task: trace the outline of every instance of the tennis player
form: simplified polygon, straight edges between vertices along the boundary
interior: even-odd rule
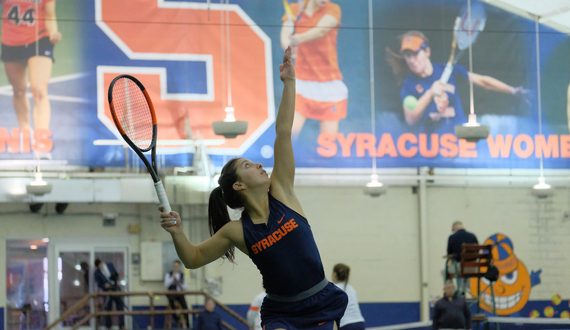
[[[29,67],[30,86],[34,102],[33,116],[34,129],[49,129],[51,109],[47,93],[54,59],[53,54],[54,45],[61,41],[62,35],[58,30],[55,7],[55,0],[39,0],[35,1],[23,0],[3,0],[3,6],[1,48],[1,54],[0,58],[3,62],[8,79],[13,88],[13,102],[18,121],[22,131],[31,129],[30,118],[30,105],[26,93],[27,86],[26,71]]]
[[[295,21],[293,27],[290,23],[290,17],[286,14],[282,17],[281,43],[283,50],[289,46],[297,50],[295,62],[297,77],[296,107],[292,130],[294,140],[300,133],[307,118],[320,121],[320,132],[336,135],[339,128],[339,121],[347,117],[347,108],[348,90],[343,81],[343,77],[339,67],[337,53],[337,39],[338,29],[341,24],[341,10],[339,5],[326,0],[305,0],[301,9],[300,3],[295,3],[290,6]]]
[[[335,265],[333,269],[332,280],[335,285],[346,292],[348,297],[348,305],[344,315],[340,322],[340,330],[365,330],[365,320],[362,315],[358,302],[357,295],[355,289],[350,285],[348,283],[350,272],[350,267],[344,264],[340,263]]]
[[[246,316],[250,329],[255,330],[263,330],[261,323],[261,316],[260,311],[263,301],[266,296],[266,292],[262,291],[254,298],[251,304]]]
[[[455,65],[451,76],[445,85],[440,79],[447,63],[432,63],[430,58],[431,52],[427,39],[423,33],[418,31],[409,31],[402,36],[400,51],[398,55],[387,48],[388,60],[396,76],[404,77],[401,93],[402,102],[409,95],[417,98],[417,104],[413,109],[403,106],[406,123],[413,127],[417,127],[419,133],[454,133],[454,127],[466,123],[467,121],[459,95],[456,91],[457,79],[471,80],[474,84],[489,90],[516,95],[526,94],[527,90],[522,87],[513,87],[492,77],[468,72],[464,66]]]
[[[234,158],[224,165],[218,182],[219,186],[212,191],[209,202],[209,224],[212,237],[199,245],[191,244],[182,231],[180,216],[177,212],[161,213],[161,226],[171,234],[179,257],[186,267],[195,269],[224,256],[233,262],[235,246],[250,257],[260,271],[267,294],[261,308],[262,325],[266,330],[281,329],[333,329],[343,316],[348,300],[345,293],[326,279],[319,252],[310,227],[294,189],[295,163],[291,140],[291,134],[295,104],[295,73],[292,61],[292,49],[287,47],[280,70],[280,78],[284,83],[283,94],[276,121],[275,161],[271,178],[260,165],[243,158]],[[244,208],[240,220],[230,221],[227,206],[233,209]]]

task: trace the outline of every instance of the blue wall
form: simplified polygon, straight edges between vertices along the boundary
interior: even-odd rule
[[[361,303],[360,306],[364,319],[365,318],[367,327],[374,327],[395,324],[418,322],[420,319],[420,306],[419,302],[405,302],[401,303]],[[217,307],[216,310],[221,315],[223,320],[227,322],[238,330],[248,330],[247,327]],[[149,316],[133,316],[133,329],[139,328],[144,329],[151,324]],[[237,305],[226,305],[240,315],[245,318],[250,305],[242,304]],[[155,328],[161,328],[164,323],[164,316],[155,316]],[[133,310],[148,310],[148,306],[133,306]],[[196,305],[191,308],[204,308],[200,305]],[[156,307],[157,310],[161,309],[165,309],[165,307]]]
[[[360,303],[361,312],[366,321],[366,327],[373,327],[397,324],[416,322],[420,320],[420,302],[403,302],[401,303]],[[523,310],[512,316],[519,317],[527,317],[531,310],[538,310],[543,318],[542,312],[546,306],[552,306],[552,301],[529,301]],[[146,329],[150,324],[150,316],[133,316],[133,329]],[[215,310],[220,313],[223,319],[238,330],[249,330],[245,326],[218,308]],[[570,301],[566,300],[557,306],[553,306],[555,311],[554,318],[559,318],[561,312],[570,309]],[[237,305],[227,305],[240,315],[245,318],[250,305],[242,304]],[[155,316],[155,328],[162,328],[164,323],[165,316]],[[505,326],[509,329],[523,330],[524,326],[529,326],[528,324],[524,325],[510,325],[504,324],[500,327],[503,330]],[[0,330],[4,330],[4,308],[0,306]],[[148,310],[148,306],[133,306],[133,310]],[[570,328],[569,326],[549,326],[549,329],[566,329]],[[156,310],[163,310],[166,308],[160,305]],[[196,305],[191,308],[204,308],[200,305]],[[475,312],[475,306],[471,309]]]
[[[374,327],[415,322],[420,321],[420,302],[402,302],[400,303],[360,303],[361,312],[366,321],[366,327]],[[540,317],[544,317],[543,312],[545,307],[550,306],[554,307],[554,314],[553,318],[559,318],[562,312],[570,309],[570,301],[566,300],[562,301],[559,305],[554,306],[551,301],[544,300],[538,301],[529,301],[525,307],[518,313],[511,315],[513,317],[528,317],[531,310],[536,310],[540,312]],[[215,310],[220,313],[223,319],[238,330],[249,330],[245,326],[218,308]],[[150,324],[148,316],[136,316],[134,319],[133,329],[144,329]],[[232,309],[240,315],[245,318],[249,305],[243,304],[227,306]],[[162,327],[164,320],[164,316],[156,316],[155,323],[155,327]],[[504,324],[505,327],[520,330],[529,325],[511,325]],[[134,306],[133,310],[147,310],[148,306]],[[546,329],[560,329],[561,327],[552,325]],[[472,312],[475,313],[477,306],[472,306]],[[204,308],[200,305],[196,305],[192,308]],[[562,327],[567,330],[569,326]],[[433,308],[429,311],[432,312]]]

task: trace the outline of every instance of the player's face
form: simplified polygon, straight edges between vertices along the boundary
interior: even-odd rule
[[[422,49],[417,52],[415,52],[408,50],[404,51],[404,54],[403,54],[407,64],[412,72],[417,75],[421,75],[424,71],[426,67],[430,60],[430,52],[428,47],[426,50]]]
[[[180,264],[178,263],[173,263],[173,272],[176,273],[180,271]]]
[[[269,176],[260,163],[254,163],[247,159],[241,159],[236,162],[236,172],[240,181],[244,183],[248,187],[256,187],[256,186],[269,184],[270,182]]]

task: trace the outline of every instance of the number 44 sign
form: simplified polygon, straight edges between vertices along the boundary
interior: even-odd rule
[[[137,67],[126,61],[123,66],[98,66],[98,118],[120,138],[114,127],[104,93],[113,78],[118,75],[127,73],[135,76],[144,84],[152,99],[157,113],[159,140],[188,139],[185,127],[188,122],[194,136],[198,135],[205,139],[220,139],[213,132],[212,123],[226,118],[224,110],[228,103],[228,88],[227,79],[231,79],[231,104],[235,109],[236,119],[249,122],[248,133],[233,139],[228,139],[224,145],[209,148],[211,154],[241,155],[275,120],[271,40],[238,5],[228,5],[200,3],[157,0],[96,0],[95,4],[97,25],[131,61],[137,61]],[[200,62],[205,64],[205,71],[168,72],[168,74],[184,75],[205,83],[205,92],[171,92],[165,66],[160,66],[161,61]],[[229,15],[229,39],[220,22]],[[162,148],[163,153],[176,153],[175,149]],[[148,66],[140,66],[141,61],[148,61]],[[227,54],[231,54],[229,64]]]
[[[15,25],[19,25],[24,23],[30,26],[34,24],[35,19],[34,18],[34,14],[35,6],[33,5],[25,10],[21,16],[21,9],[19,4],[14,4],[9,10],[7,16],[7,20],[12,21]]]

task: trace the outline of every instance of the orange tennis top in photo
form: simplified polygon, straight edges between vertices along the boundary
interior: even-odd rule
[[[303,43],[298,46],[295,66],[296,78],[308,81],[318,81],[320,82],[338,80],[342,79],[342,74],[339,68],[337,52],[337,39],[338,29],[341,24],[341,10],[339,5],[331,2],[328,2],[311,15],[313,16],[308,16],[304,11],[295,23],[295,34],[301,34],[317,26],[318,22],[326,15],[331,15],[338,21],[338,25],[332,29],[322,37],[314,40]],[[290,6],[295,18],[298,14],[300,9],[299,3],[295,3]],[[286,12],[281,21],[289,20]],[[304,1],[306,6],[308,1]]]
[[[2,0],[3,11],[2,18],[2,33],[1,42],[8,46],[23,46],[34,42],[48,35],[45,25],[44,12],[45,14],[45,4],[54,0],[38,0],[37,7],[35,1]],[[36,36],[36,27],[38,33]]]
[[[212,58],[213,77],[199,76],[194,77],[206,84],[208,79],[213,79],[214,101],[175,100],[174,93],[162,100],[161,95],[165,95],[169,92],[161,89],[159,74],[135,73],[136,69],[128,72],[142,82],[151,97],[156,113],[158,125],[158,140],[186,139],[185,118],[187,118],[194,137],[199,136],[205,139],[221,139],[213,131],[212,122],[224,120],[228,100],[227,83],[228,75],[225,62],[222,58],[222,37],[220,25],[221,19],[219,10],[196,9],[192,8],[159,8],[156,0],[101,0],[102,20],[133,53],[154,54],[159,61],[166,55],[172,60],[187,61],[186,55],[206,55]],[[235,109],[236,120],[248,121],[248,132],[234,139],[227,139],[225,144],[220,148],[238,148],[269,118],[268,109],[268,89],[266,63],[266,45],[260,37],[240,15],[230,9],[229,15],[230,35],[232,105]],[[122,72],[104,74],[104,87],[108,87],[113,77]],[[195,73],[191,71],[166,73],[184,75],[192,77]],[[160,67],[160,62],[150,61],[147,67],[152,68]],[[107,104],[105,112],[110,116]],[[135,67],[141,67],[140,60]]]

